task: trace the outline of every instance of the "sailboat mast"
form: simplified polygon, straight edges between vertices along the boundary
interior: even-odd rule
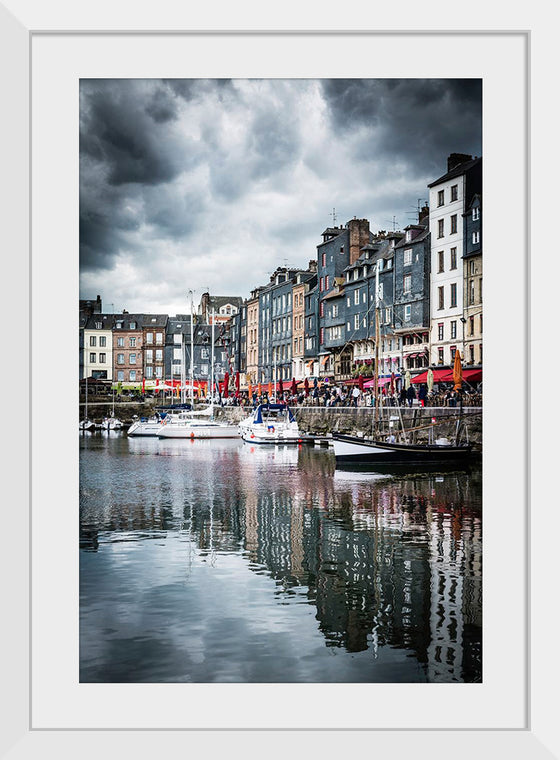
[[[211,316],[211,374],[210,382],[211,388],[210,402],[212,414],[213,412],[214,386],[214,309],[212,309]]]
[[[184,335],[181,331],[181,363],[180,398],[181,403],[184,403],[185,399],[184,397],[185,375],[185,352],[184,339]]]
[[[374,419],[376,427],[377,426],[379,411],[379,386],[378,388],[379,372],[378,366],[379,362],[379,339],[380,335],[379,322],[379,262],[378,260],[376,265],[375,288],[375,343],[374,378],[374,392],[375,402]]]
[[[193,308],[192,291],[190,291],[191,295],[191,302],[190,306],[191,316],[190,322],[191,332],[191,345],[190,368],[190,376],[191,380],[190,384],[191,386],[190,393],[191,407],[194,408],[194,317]]]

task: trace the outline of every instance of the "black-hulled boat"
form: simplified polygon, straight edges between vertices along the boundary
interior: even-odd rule
[[[341,463],[399,465],[421,464],[434,465],[464,464],[475,458],[478,454],[469,443],[454,445],[444,438],[437,439],[435,442],[426,444],[416,443],[401,443],[367,439],[360,437],[333,433],[332,440],[336,461]]]

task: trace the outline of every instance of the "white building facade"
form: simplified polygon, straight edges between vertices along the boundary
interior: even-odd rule
[[[101,314],[93,314],[88,320],[84,329],[84,365],[83,376],[87,378],[113,380],[113,340],[112,335],[113,315]]]
[[[429,185],[429,204],[430,210],[429,225],[431,236],[430,333],[430,366],[453,366],[455,352],[463,350],[465,325],[464,308],[463,275],[464,213],[470,202],[473,192],[480,192],[481,176],[481,159],[461,154],[452,154],[448,160],[448,173]]]

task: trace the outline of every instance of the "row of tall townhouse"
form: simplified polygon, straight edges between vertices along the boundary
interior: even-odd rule
[[[361,371],[371,371],[377,355],[380,375],[409,371],[413,375],[429,368],[451,368],[458,349],[466,366],[482,367],[482,159],[455,152],[448,157],[447,172],[429,185],[429,204],[420,209],[417,223],[408,225],[402,232],[371,232],[368,219],[351,219],[346,225],[326,228],[317,247],[317,257],[306,270],[278,267],[267,285],[256,287],[230,322],[233,369],[245,374],[250,383],[313,377],[348,380]]]
[[[223,325],[239,309],[242,299],[238,297],[210,297],[206,293],[192,322],[190,314],[171,316],[164,314],[105,314],[99,309],[80,304],[80,377],[121,382],[128,385],[139,386],[145,381],[187,379],[193,374],[196,379],[207,380],[212,366],[212,334],[214,338],[213,362],[215,375],[221,380],[230,369],[228,341]],[[215,322],[212,330],[212,314]]]

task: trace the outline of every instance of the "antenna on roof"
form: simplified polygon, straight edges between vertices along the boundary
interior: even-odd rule
[[[334,207],[333,206],[333,210],[331,214],[329,214],[333,219],[333,227],[337,226],[336,225],[336,211]]]
[[[396,217],[393,215],[392,221],[388,220],[385,222],[392,223],[393,227],[393,233],[398,225],[398,224],[396,221]]]

